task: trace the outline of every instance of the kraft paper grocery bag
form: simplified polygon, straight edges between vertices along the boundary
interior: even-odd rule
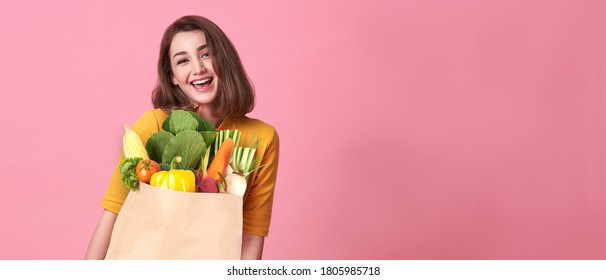
[[[140,182],[138,191],[131,191],[128,196],[116,220],[112,234],[107,254],[105,259],[135,259],[139,260],[150,259],[240,259],[242,239],[242,197],[225,193],[189,193],[156,187]]]

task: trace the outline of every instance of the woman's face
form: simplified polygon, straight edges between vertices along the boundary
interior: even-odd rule
[[[201,106],[210,105],[216,98],[219,80],[214,71],[212,63],[213,59],[207,46],[204,32],[199,31],[178,32],[172,40],[169,52],[173,74],[172,83],[179,86],[182,91],[189,97],[191,101]]]

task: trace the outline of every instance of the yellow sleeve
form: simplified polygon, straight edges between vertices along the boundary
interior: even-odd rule
[[[252,173],[251,186],[244,202],[243,215],[243,230],[256,235],[263,236],[268,236],[273,204],[274,192],[277,176],[279,156],[279,140],[277,132],[272,128],[268,135],[261,135],[262,139],[268,139],[268,141],[263,141],[264,147],[259,147],[258,150],[259,161],[258,166],[270,163],[268,166],[263,167]]]
[[[125,157],[122,149],[121,149],[116,166],[105,194],[101,202],[101,207],[109,211],[118,214],[128,194],[129,190],[122,181],[119,169],[120,164],[124,161]],[[160,130],[161,126],[163,120],[159,120],[157,109],[148,111],[141,116],[135,123],[132,128],[139,136],[143,142],[145,144],[152,134]]]

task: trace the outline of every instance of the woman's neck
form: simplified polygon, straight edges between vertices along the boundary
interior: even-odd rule
[[[216,127],[218,127],[221,123],[223,119],[215,117],[211,108],[201,106],[199,107],[198,108],[197,112],[201,117],[202,119],[210,121]]]

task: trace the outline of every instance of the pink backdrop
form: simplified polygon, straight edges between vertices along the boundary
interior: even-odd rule
[[[160,38],[165,26],[184,14],[202,14],[220,25],[236,45],[258,93],[258,106],[251,115],[275,126],[281,135],[281,162],[270,236],[266,239],[265,259],[606,259],[606,6],[603,1],[499,1],[275,1],[114,1],[3,1],[0,5],[0,76],[2,81],[0,195],[0,259],[81,259],[101,211],[99,203],[116,161],[124,125],[151,108],[150,92],[155,82],[155,67]]]

